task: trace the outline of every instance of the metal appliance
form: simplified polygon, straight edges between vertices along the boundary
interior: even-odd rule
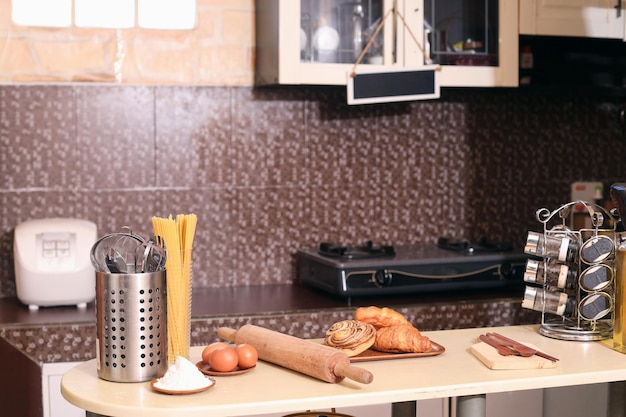
[[[487,244],[483,242],[474,243],[460,242],[441,238],[437,244],[421,244],[402,246],[375,246],[369,241],[364,246],[350,247],[322,243],[318,248],[299,250],[296,255],[298,278],[300,283],[318,288],[333,294],[346,297],[359,296],[402,294],[471,289],[480,289],[514,287],[523,288],[523,275],[528,255],[513,250],[512,246],[507,243]]]

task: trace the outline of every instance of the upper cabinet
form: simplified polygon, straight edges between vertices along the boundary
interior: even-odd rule
[[[431,64],[439,65],[441,86],[516,86],[518,82],[518,0],[256,0],[256,81],[258,85],[273,84],[346,85],[348,74],[362,66],[381,71],[403,68],[413,68]]]
[[[570,36],[600,38],[623,39],[625,34],[624,15],[622,0],[520,0],[520,34],[527,35]]]

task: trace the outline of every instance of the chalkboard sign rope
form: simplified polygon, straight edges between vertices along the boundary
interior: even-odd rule
[[[386,20],[391,13],[395,12],[402,22],[403,25],[406,29],[411,37],[426,60],[428,64],[432,64],[430,57],[426,53],[424,49],[400,12],[393,9],[388,10],[376,28],[374,32],[368,41],[355,62],[351,73],[351,77],[355,78],[356,74],[356,68],[361,62],[367,52],[379,33],[382,29]],[[439,71],[442,69],[438,67],[434,70]]]

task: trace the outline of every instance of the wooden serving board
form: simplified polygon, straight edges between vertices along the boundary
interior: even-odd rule
[[[530,357],[512,356],[503,356],[498,353],[497,349],[483,342],[480,342],[471,346],[471,353],[490,369],[499,370],[539,369],[546,368],[555,368],[558,363],[534,355]],[[536,349],[532,344],[525,343],[523,344]]]
[[[373,361],[384,360],[399,359],[434,356],[442,354],[445,350],[443,346],[432,341],[431,340],[432,350],[428,352],[418,353],[394,353],[380,352],[375,350],[369,349],[356,356],[350,357],[350,362],[358,362]]]

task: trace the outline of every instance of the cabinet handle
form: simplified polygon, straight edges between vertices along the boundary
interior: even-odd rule
[[[616,17],[621,17],[621,8],[622,10],[621,4],[622,0],[617,0],[617,2],[615,6],[614,7],[616,10]]]

